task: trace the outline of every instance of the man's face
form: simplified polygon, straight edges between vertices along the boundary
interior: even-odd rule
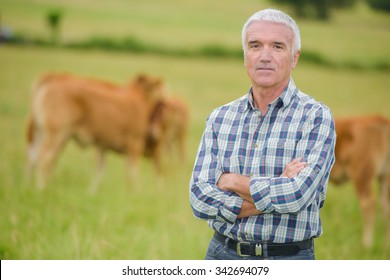
[[[252,82],[252,87],[263,89],[276,89],[286,86],[289,80],[291,72],[295,67],[297,63],[300,51],[292,55],[293,41],[293,32],[289,27],[283,24],[266,21],[262,21],[252,23],[247,30],[246,41],[246,48],[245,65],[248,74]]]

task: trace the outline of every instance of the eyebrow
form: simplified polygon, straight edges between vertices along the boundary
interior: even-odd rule
[[[276,42],[272,42],[272,44],[281,45],[282,45],[286,46],[287,44],[283,42],[275,41]],[[248,45],[250,44],[257,43],[261,43],[261,41],[257,40],[250,40],[252,41],[248,41]]]
[[[256,40],[251,40],[253,41],[248,41],[248,45],[255,43],[260,43],[260,41]]]

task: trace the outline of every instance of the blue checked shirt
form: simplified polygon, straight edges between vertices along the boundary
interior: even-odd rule
[[[293,242],[320,236],[322,232],[320,210],[324,204],[330,170],[334,162],[335,133],[334,122],[331,112],[327,107],[298,90],[291,78],[289,84],[280,97],[270,104],[264,117],[254,105],[251,91],[246,95],[213,111],[207,120],[206,127],[201,140],[190,183],[190,203],[195,216],[208,221],[210,227],[226,236],[241,241],[265,241],[277,243]],[[216,184],[222,173],[234,173],[250,176],[250,191],[257,209],[263,214],[237,219],[243,200],[237,194],[219,189]],[[296,158],[300,158],[308,164],[295,178],[280,177],[287,164]]]

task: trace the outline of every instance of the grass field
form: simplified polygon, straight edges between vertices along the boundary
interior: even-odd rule
[[[204,222],[193,218],[188,199],[188,184],[196,151],[206,118],[212,109],[244,94],[249,85],[242,62],[234,59],[202,59],[81,51],[0,45],[0,259],[202,259],[212,232]],[[126,182],[124,158],[109,153],[106,171],[98,193],[92,197],[87,191],[87,185],[94,171],[95,157],[93,149],[82,149],[70,142],[59,161],[51,182],[43,192],[37,191],[25,178],[26,151],[25,142],[25,123],[29,108],[31,83],[41,74],[53,70],[69,71],[81,75],[98,77],[121,83],[141,72],[162,77],[176,94],[181,96],[191,105],[191,120],[187,150],[188,160],[174,167],[164,182],[159,182],[154,176],[152,165],[146,159],[142,163],[138,182]],[[111,32],[119,37],[129,31],[145,40],[189,47],[206,43],[212,40],[233,46],[240,43],[240,29],[247,16],[257,9],[266,6],[265,2],[249,1],[244,5],[234,0],[224,1],[224,5],[202,1],[114,1],[98,2],[90,7],[90,1],[50,1],[46,0],[14,1],[3,0],[1,4],[2,20],[23,31],[45,34],[42,14],[51,3],[62,3],[67,12],[64,39],[80,38],[99,32]],[[375,113],[381,113],[389,117],[388,72],[335,69],[307,64],[299,64],[293,75],[296,82],[302,90],[328,105],[336,116]],[[389,19],[381,15],[375,19],[376,15],[364,8],[357,8],[353,11],[336,13],[331,24],[303,21],[301,29],[304,46],[319,51],[334,61],[345,57],[366,64],[380,60],[389,60]],[[382,246],[386,223],[378,203],[375,242],[373,249],[365,250],[360,245],[362,225],[357,201],[352,184],[339,188],[329,186],[327,201],[322,212],[324,235],[316,241],[317,259],[390,259],[390,251]],[[192,12],[180,10],[184,5]],[[129,6],[128,2],[137,4]]]

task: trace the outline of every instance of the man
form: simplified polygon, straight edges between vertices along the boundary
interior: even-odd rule
[[[296,87],[291,77],[292,70],[296,67],[300,53],[300,36],[298,27],[291,17],[278,10],[267,9],[258,12],[248,19],[243,28],[242,37],[245,65],[251,84],[249,92],[244,96],[213,111],[207,120],[206,127],[201,140],[190,184],[190,200],[192,209],[196,217],[207,220],[209,225],[215,232],[208,249],[206,259],[314,259],[314,239],[322,234],[320,211],[324,203],[329,175],[334,159],[335,134],[333,116],[328,108],[302,92]]]

